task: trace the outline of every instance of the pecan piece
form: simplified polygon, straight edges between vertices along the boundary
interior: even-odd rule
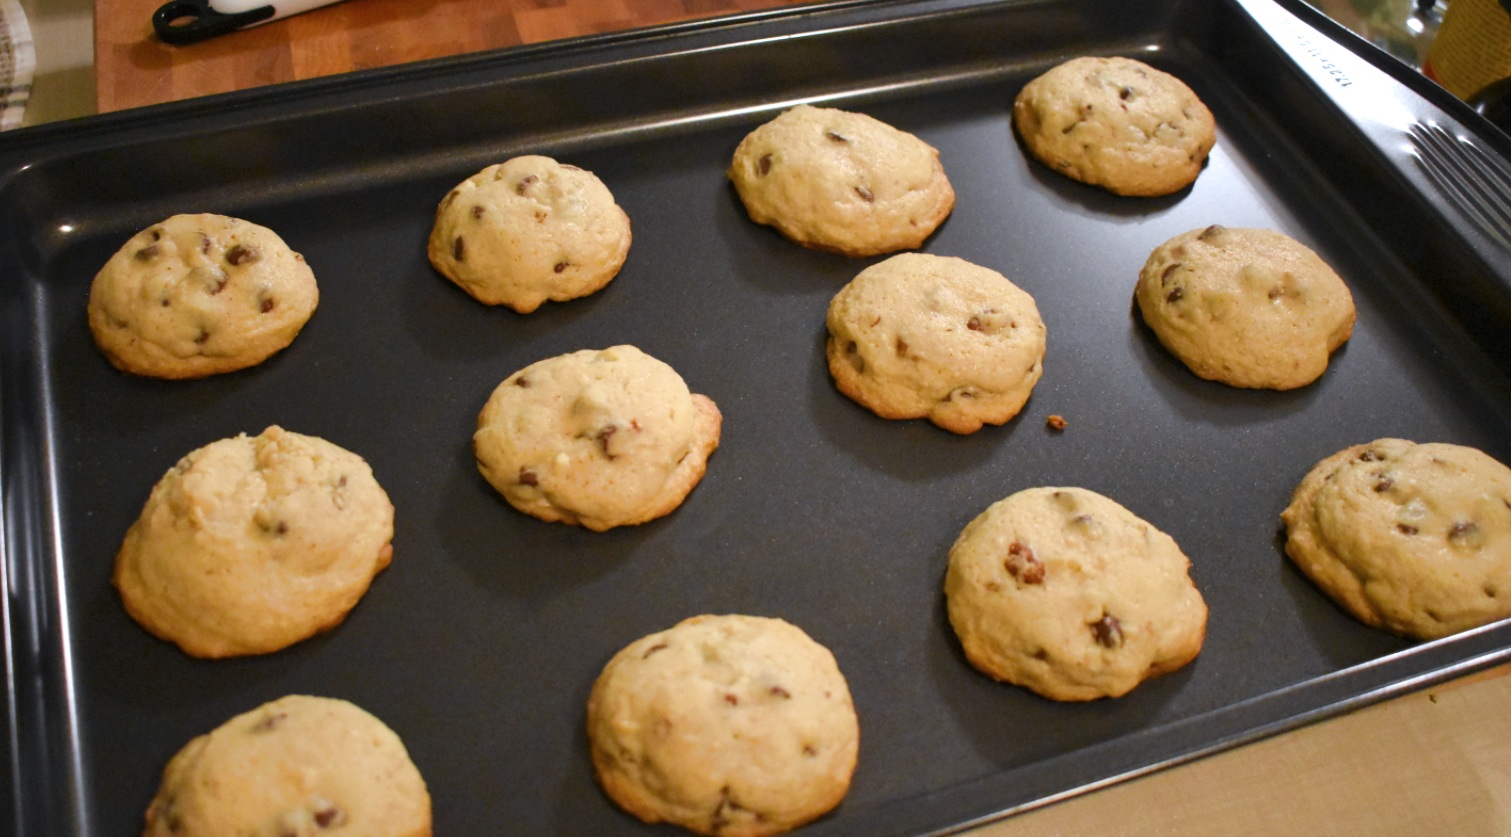
[[[1029,546],[1018,541],[1014,541],[1009,547],[1007,556],[1004,562],[1004,567],[1012,577],[1023,584],[1030,585],[1038,585],[1043,583],[1045,575],[1045,567]]]

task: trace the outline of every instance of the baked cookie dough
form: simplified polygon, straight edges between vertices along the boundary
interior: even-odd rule
[[[1434,639],[1511,616],[1511,469],[1477,449],[1446,443],[1422,443],[1386,438],[1344,449],[1322,460],[1302,479],[1282,517],[1287,531],[1286,554],[1311,580],[1344,609],[1365,624],[1417,639]]]
[[[1356,316],[1351,294],[1342,279],[1309,248],[1274,230],[1228,228],[1215,225],[1181,234],[1154,249],[1140,273],[1134,296],[1141,314],[1163,345],[1199,377],[1245,388],[1294,389],[1314,382],[1326,369],[1332,352],[1350,338]]]
[[[668,365],[633,346],[623,345],[601,350],[584,350],[539,361],[507,377],[494,391],[479,415],[473,450],[481,473],[515,509],[543,520],[580,525],[595,531],[646,522],[674,511],[704,476],[707,460],[719,443],[722,417],[715,403],[706,396],[691,393],[683,379]]]
[[[1014,123],[1029,152],[1043,164],[1070,178],[1126,196],[1160,196],[1176,192],[1195,181],[1215,141],[1215,122],[1211,113],[1191,89],[1179,79],[1136,60],[1120,57],[1080,57],[1058,65],[1025,85],[1014,102]]]
[[[829,303],[827,353],[828,367],[839,391],[888,420],[926,417],[938,426],[959,434],[973,433],[984,424],[1002,425],[1020,412],[1041,374],[1047,334],[1033,298],[998,272],[957,258],[904,252],[861,271]]]
[[[146,811],[144,837],[228,837],[232,835],[267,835],[271,837],[314,837],[325,834],[370,837],[428,837],[432,834],[431,801],[425,782],[398,736],[379,719],[345,700],[291,694],[233,718],[209,733],[192,739],[167,763],[160,789]]]
[[[965,527],[950,552],[945,584],[948,616],[971,664],[992,678],[1024,686],[1051,700],[1076,701],[1122,696],[1149,678],[1181,668],[1197,656],[1204,641],[1207,607],[1188,575],[1190,563],[1173,539],[1110,499],[1086,489],[1043,487],[1022,490],[992,505]]]
[[[136,234],[106,262],[93,281],[87,306],[88,322],[96,343],[110,363],[124,372],[157,378],[186,379],[233,371],[256,365],[292,343],[318,305],[318,288],[311,268],[274,231],[241,219],[212,214],[174,215]]]
[[[565,301],[595,293],[616,277],[627,257],[632,238],[630,221],[606,186],[593,173],[544,156],[528,155],[489,166],[453,188],[439,204],[428,245],[428,257],[434,268],[483,304],[507,306],[520,313],[530,313],[547,301]]]
[[[697,616],[631,643],[611,658],[594,685],[587,706],[587,728],[595,772],[602,787],[617,804],[646,822],[669,822],[702,834],[724,837],[752,837],[782,833],[822,816],[839,804],[847,792],[857,760],[859,729],[849,690],[832,654],[800,629],[780,619],[740,615]]]
[[[806,247],[860,257],[919,247],[953,210],[955,195],[940,162],[938,151],[915,136],[864,114],[799,104],[747,134],[737,148],[727,174],[751,218],[756,223],[773,226],[785,236]]]
[[[394,509],[364,459],[323,439],[292,433],[273,425],[256,437],[242,435],[217,441],[185,455],[155,486],[138,520],[129,528],[115,562],[113,581],[129,614],[153,635],[173,642],[192,656],[217,658],[274,652],[339,624],[367,590],[374,576],[391,562]]]

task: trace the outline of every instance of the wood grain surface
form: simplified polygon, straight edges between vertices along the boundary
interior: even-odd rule
[[[96,96],[100,113],[252,87],[510,46],[789,5],[794,0],[350,0],[196,44],[176,47],[159,42],[151,28],[151,15],[164,0],[97,0],[95,7]]]

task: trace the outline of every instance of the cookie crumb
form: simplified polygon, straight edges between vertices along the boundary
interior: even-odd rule
[[[1067,426],[1067,421],[1061,416],[1057,414],[1052,414],[1046,418],[1046,425],[1051,431],[1060,432],[1064,431]]]

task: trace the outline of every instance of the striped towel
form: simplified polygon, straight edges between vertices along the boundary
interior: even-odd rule
[[[29,99],[35,67],[35,51],[30,28],[24,13],[17,0],[0,0],[0,96],[3,100],[3,111],[0,115],[0,132],[21,126],[26,105]]]

